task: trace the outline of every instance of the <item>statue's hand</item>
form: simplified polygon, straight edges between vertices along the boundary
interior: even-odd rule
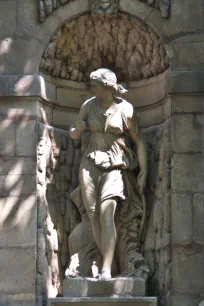
[[[78,120],[74,125],[75,129],[76,127],[77,132],[82,133],[85,129],[86,131],[87,127],[85,121],[82,120]]]
[[[144,189],[146,185],[146,181],[147,177],[145,172],[144,171],[140,171],[140,172],[137,178],[137,188],[140,195],[142,195],[144,191]]]
[[[111,164],[110,165],[110,160],[107,154],[103,152],[97,151],[95,152],[93,152],[88,155],[88,159],[89,158],[94,161],[95,165],[100,168],[102,169],[106,169],[110,168]]]

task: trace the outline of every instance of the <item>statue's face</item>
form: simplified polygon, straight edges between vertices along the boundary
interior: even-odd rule
[[[102,97],[104,93],[105,87],[102,82],[101,82],[94,80],[91,79],[90,83],[91,85],[91,90],[93,94],[97,97]]]

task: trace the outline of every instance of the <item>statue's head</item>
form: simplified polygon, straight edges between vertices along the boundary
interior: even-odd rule
[[[90,74],[90,79],[93,86],[94,84],[98,91],[104,91],[104,88],[111,91],[116,94],[126,94],[127,92],[127,90],[123,88],[123,86],[117,84],[117,78],[115,74],[115,73],[110,70],[105,68],[102,68],[95,71]]]

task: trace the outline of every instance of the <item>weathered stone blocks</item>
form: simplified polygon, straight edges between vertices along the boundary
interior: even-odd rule
[[[35,158],[31,157],[2,157],[0,160],[0,175],[25,175],[30,175],[28,174],[35,175],[36,173],[36,163]]]
[[[190,306],[195,305],[197,306],[199,301],[199,297],[189,295],[185,293],[183,294],[173,295],[172,298],[172,305],[185,306]]]
[[[37,133],[37,124],[35,120],[33,120],[26,122],[26,121],[18,123],[16,129],[16,155],[19,156],[36,156]]]
[[[16,196],[26,196],[36,192],[36,177],[33,175],[0,175],[0,193],[1,197]]]
[[[173,249],[173,257],[172,255],[173,263],[173,269],[172,273],[173,279],[173,291],[181,292],[188,292],[194,295],[198,295],[202,292],[203,288],[204,278],[204,272],[203,268],[204,262],[204,246],[197,244],[190,244],[190,245],[175,247]]]
[[[171,98],[172,102],[172,111],[174,114],[177,113],[184,113],[182,114],[189,113],[198,113],[202,114],[203,110],[203,96],[201,95],[175,95]]]
[[[204,194],[195,194],[193,198],[193,239],[195,243],[199,243],[204,244]]]
[[[175,46],[176,54],[173,60],[172,61],[172,68],[174,68],[177,70],[183,71],[188,70],[193,70],[202,71],[204,68],[204,60],[203,56],[204,50],[204,45],[203,41],[194,43],[191,41],[187,42],[189,43],[176,43]]]
[[[173,17],[172,24],[173,22],[172,26],[173,28],[175,33],[183,33],[191,31],[194,32],[203,29],[204,25],[203,14],[203,5],[202,1],[197,1],[196,4],[196,8],[194,0],[188,0],[186,1],[181,3],[180,1],[172,1],[172,6],[171,13]]]
[[[0,248],[17,247],[22,247],[35,246],[36,240],[37,207],[36,203],[36,199],[35,195],[31,195],[26,197],[0,197],[0,205],[1,209],[0,220]]]
[[[204,186],[203,181],[204,183],[203,158],[203,154],[201,153],[196,153],[192,155],[190,154],[174,154],[172,164],[172,187],[173,193],[182,192],[196,192],[203,192],[204,190]]]
[[[13,120],[9,120],[5,119],[7,120],[1,120],[0,127],[0,155],[7,156],[14,156],[15,154],[15,122],[14,124]]]
[[[181,115],[183,114],[179,115],[174,115],[173,120],[172,126],[173,124],[172,135],[172,147],[173,151],[177,153],[192,152],[202,152],[202,147],[203,145],[201,140],[202,138],[202,126],[200,125],[199,124],[197,120],[197,116],[189,114]]]
[[[188,244],[192,243],[193,235],[193,218],[192,207],[193,197],[192,195],[182,194],[172,194],[171,200],[172,210],[172,217],[171,215],[172,223],[172,243],[175,244]]]
[[[13,0],[7,0],[3,1],[0,1],[0,38],[9,37],[13,36],[16,28],[16,24],[17,8],[17,2]],[[1,50],[1,46],[0,44],[0,48]]]
[[[35,294],[35,280],[36,266],[35,251],[35,247],[21,248],[15,248],[11,247],[13,248],[0,249],[0,270],[4,280],[0,282],[0,289],[1,295],[14,294],[31,293]]]
[[[14,306],[12,305],[19,306],[31,306],[35,305],[35,294],[31,293],[27,293],[25,294],[15,294],[9,295],[11,294],[5,294],[0,296],[0,305],[3,306]]]

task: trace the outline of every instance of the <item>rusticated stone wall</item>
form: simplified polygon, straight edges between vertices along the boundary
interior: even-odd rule
[[[203,245],[204,237],[203,238],[204,228],[203,216],[204,210],[204,169],[203,146],[203,129],[204,125],[203,108],[203,95],[192,96],[191,94],[186,96],[178,95],[173,98],[172,109],[172,194],[171,198],[172,206],[172,270],[173,302],[177,305],[198,305],[199,300],[203,298],[202,290],[204,279],[204,272],[203,268],[204,262],[204,249]]]
[[[43,277],[41,273],[43,265],[38,267],[37,280],[35,283],[36,269],[37,202],[36,197],[36,159],[37,135],[34,122],[42,119],[38,111],[38,98],[49,104],[44,107],[47,111],[49,122],[53,120],[53,124],[66,126],[67,122],[75,119],[76,112],[64,112],[65,107],[79,108],[79,104],[84,100],[86,93],[75,83],[66,95],[61,85],[64,80],[57,80],[58,86],[57,92],[51,81],[46,82],[44,77],[39,75],[40,60],[52,36],[64,23],[89,12],[89,0],[61,1],[40,1],[46,10],[43,23],[38,22],[37,0],[0,0],[0,97],[1,122],[0,129],[0,152],[1,156],[0,167],[1,188],[0,195],[1,206],[0,251],[0,268],[3,281],[0,285],[0,306],[31,306],[35,305],[35,295],[37,287],[39,303],[43,302],[48,289],[42,286]],[[146,243],[144,248],[146,256],[151,264],[151,280],[149,288],[160,294],[163,305],[171,292],[172,306],[197,306],[203,298],[204,269],[203,231],[203,128],[202,124],[203,112],[204,86],[203,35],[204,31],[203,0],[188,0],[184,1],[178,0],[171,1],[168,20],[164,19],[156,8],[164,3],[168,5],[168,1],[119,0],[119,11],[141,19],[156,32],[164,44],[170,60],[170,69],[166,76],[166,92],[170,94],[172,105],[171,137],[172,183],[171,189],[172,273],[172,292],[168,287],[168,275],[171,263],[168,259],[164,242],[170,238],[164,237],[169,225],[167,220],[166,204],[160,208],[160,196],[155,196],[155,189],[150,192],[149,226]],[[166,112],[162,104],[152,104],[143,115],[141,121],[147,126],[163,123]],[[47,262],[47,243],[44,243],[44,221],[38,223],[38,246]],[[75,106],[72,102],[73,86],[80,98],[80,103]],[[147,244],[151,230],[154,239],[161,247]],[[130,101],[137,105],[136,94],[132,94]],[[67,4],[53,11],[54,6],[63,2]],[[52,249],[53,255],[58,253],[57,243]],[[160,81],[157,85],[159,95],[160,89]],[[164,278],[164,267],[168,274]],[[57,292],[51,285],[51,292]],[[148,100],[152,93],[149,89]],[[45,210],[41,216],[45,219]],[[141,88],[146,94],[146,87]],[[45,276],[50,275],[50,268]],[[164,228],[163,220],[168,226]],[[141,103],[147,104],[144,98]],[[157,229],[162,233],[160,238]],[[51,12],[49,6],[50,2],[52,6]],[[161,220],[162,226],[157,225]],[[156,173],[152,169],[152,176]],[[53,107],[53,112],[48,110]],[[67,94],[70,98],[66,99]]]
[[[0,272],[1,276],[0,287],[0,305],[35,305],[35,287],[36,261],[36,231],[37,217],[36,194],[36,157],[37,133],[38,135],[37,126],[36,101],[34,99],[29,102],[11,98],[0,98],[0,116],[1,120],[0,125],[0,206],[1,210],[0,219]]]

